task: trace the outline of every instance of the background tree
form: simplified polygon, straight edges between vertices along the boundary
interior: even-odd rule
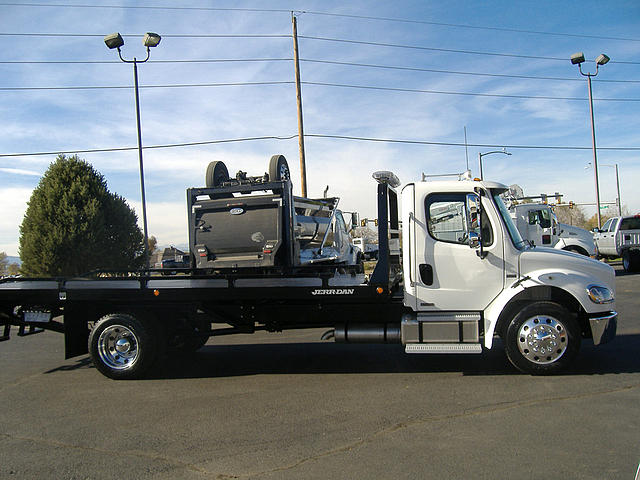
[[[8,270],[9,265],[6,252],[0,252],[0,276],[6,275]]]
[[[566,203],[561,206],[556,206],[554,210],[558,218],[558,221],[565,224],[575,226],[582,228],[586,228],[586,217],[583,208],[580,206],[576,206],[573,208],[569,208]]]
[[[148,237],[148,251],[150,256],[156,251],[157,247],[157,241],[156,237],[152,235],[153,236]]]
[[[76,155],[69,157],[60,154],[49,168],[32,194],[20,230],[20,244],[19,253],[22,260],[22,273],[31,276],[71,276],[98,269],[109,269],[122,270],[139,268],[143,262],[143,236],[137,225],[137,217],[122,196],[109,192],[104,177]]]

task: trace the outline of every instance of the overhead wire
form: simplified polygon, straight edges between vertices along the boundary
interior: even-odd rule
[[[501,31],[512,33],[522,33],[540,35],[557,36],[633,42],[640,42],[639,38],[609,36],[563,32],[555,32],[483,25],[474,25],[411,19],[398,18],[314,11],[267,8],[212,7],[168,6],[144,5],[111,5],[48,3],[30,3],[0,2],[0,6],[33,7],[76,8],[107,9],[163,10],[172,11],[222,11],[248,13],[294,13],[321,16],[390,22],[472,29],[480,30]]]
[[[326,134],[306,133],[303,137],[312,138],[346,140],[382,143],[416,145],[491,148],[525,149],[544,150],[592,150],[591,146],[534,145],[503,144],[444,142],[420,140],[398,139],[353,136]],[[144,150],[162,149],[232,143],[252,141],[275,140],[284,141],[298,138],[298,134],[282,136],[259,136],[217,140],[163,144],[143,146]],[[58,150],[4,154],[0,154],[0,158],[46,156],[62,154],[76,154],[107,153],[138,150],[138,147],[93,148]],[[598,150],[609,151],[640,151],[640,147],[598,147]]]
[[[485,52],[473,50],[454,49],[413,45],[367,41],[305,35],[298,35],[298,39],[304,39],[331,42],[394,48],[410,49],[451,53],[504,57],[527,59],[558,61],[567,62],[568,58],[557,57],[516,54],[496,52]],[[640,62],[630,61],[611,60],[610,63],[615,63],[636,65],[640,65]]]
[[[330,60],[306,58],[301,58],[299,62],[343,66],[348,66],[379,69],[448,74],[501,78],[510,78],[532,80],[559,81],[584,82],[581,77],[557,77],[492,73],[482,72],[474,72],[393,65],[387,65]],[[246,59],[238,58],[236,59],[180,59],[148,60],[149,64],[228,63],[290,62],[294,58],[252,58]],[[5,65],[38,64],[67,64],[71,65],[82,64],[121,64],[121,60],[0,60],[0,64]],[[604,79],[596,78],[593,82],[606,83],[640,83],[640,80],[618,79]]]
[[[355,89],[413,93],[483,97],[521,99],[561,100],[578,101],[584,101],[588,99],[581,97],[545,96],[489,93],[447,91],[366,85],[361,85],[326,82],[302,81],[302,85],[346,88]],[[195,88],[216,87],[257,86],[291,85],[296,83],[292,81],[285,81],[237,82],[214,83],[140,85],[139,89]],[[69,86],[17,87],[0,87],[0,91],[59,91],[92,90],[134,89],[134,85],[89,85],[87,86]],[[593,98],[593,101],[618,102],[639,102],[640,98]]]

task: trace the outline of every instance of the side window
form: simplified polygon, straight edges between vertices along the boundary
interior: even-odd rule
[[[540,210],[539,213],[539,222],[541,227],[544,228],[550,228],[551,226],[551,216],[549,210]]]
[[[340,212],[336,212],[336,221],[338,225],[338,227],[341,231],[346,233],[347,229],[346,224],[341,213]]]
[[[533,210],[528,212],[528,221],[529,225],[535,225],[538,221],[538,212]]]
[[[428,196],[425,202],[427,224],[429,233],[434,239],[450,243],[463,244],[468,244],[468,235],[469,231],[480,233],[476,211],[470,213],[471,218],[467,218],[466,203],[466,194],[437,194]],[[483,246],[489,246],[493,241],[492,228],[486,215],[481,215],[482,221],[482,240]]]
[[[601,230],[607,232],[605,231],[609,231],[609,226],[610,228],[613,219],[610,219],[606,221],[604,225],[603,225]]]
[[[617,224],[619,220],[620,219],[614,218],[614,220],[613,218],[609,227],[609,231],[612,232],[614,232],[616,228]]]

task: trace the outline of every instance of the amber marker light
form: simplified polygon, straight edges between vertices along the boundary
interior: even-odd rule
[[[377,287],[376,291],[377,291],[378,294],[382,294],[384,291],[385,290],[381,287]]]
[[[153,291],[153,295],[157,297],[158,296],[160,295],[160,291],[156,289]]]

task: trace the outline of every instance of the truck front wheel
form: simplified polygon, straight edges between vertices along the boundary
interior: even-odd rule
[[[539,301],[527,305],[518,312],[511,320],[506,329],[504,337],[506,355],[512,364],[521,371],[534,375],[545,375],[557,373],[566,368],[574,359],[579,351],[581,339],[580,329],[576,320],[568,310],[559,304],[547,301]]]
[[[145,374],[158,356],[158,337],[147,322],[128,314],[118,313],[104,316],[96,323],[89,336],[88,343],[89,352],[94,365],[101,373],[110,378],[117,379],[128,379],[139,378]]]

